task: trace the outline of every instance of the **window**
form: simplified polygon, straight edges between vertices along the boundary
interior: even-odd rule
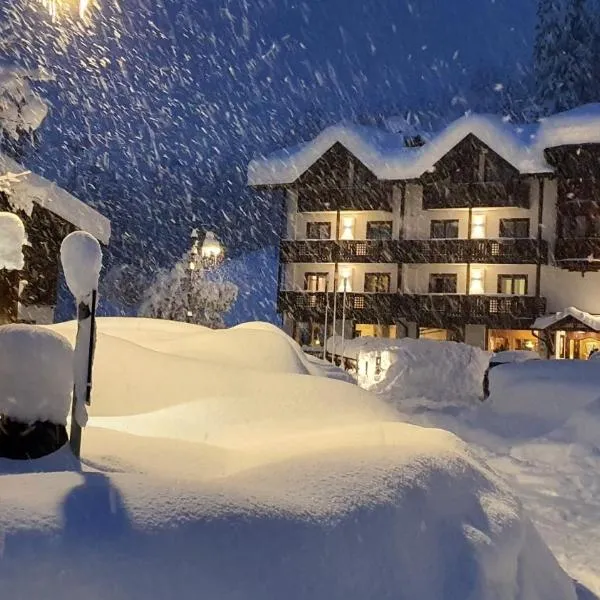
[[[331,239],[331,223],[327,222],[308,222],[306,229],[306,238],[310,240],[327,240]]]
[[[392,240],[392,221],[368,221],[367,224],[366,238],[369,240]]]
[[[498,275],[498,294],[515,295],[527,295],[528,289],[528,279],[527,275]]]
[[[430,238],[435,239],[453,239],[458,238],[459,228],[459,220],[431,220]]]
[[[530,232],[530,219],[500,219],[499,233],[501,238],[529,238]]]
[[[365,276],[365,280],[364,289],[366,293],[389,293],[391,280],[390,274],[384,273],[367,273]]]
[[[436,294],[453,294],[457,293],[457,274],[431,274],[429,282],[429,293]]]
[[[314,292],[323,292],[327,291],[328,273],[305,273],[305,285],[304,287],[305,291]]]

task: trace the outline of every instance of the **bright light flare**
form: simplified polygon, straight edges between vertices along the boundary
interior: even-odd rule
[[[82,19],[84,17],[89,6],[90,0],[38,0],[47,11],[53,20],[57,19],[61,11],[70,9],[72,7],[74,8],[78,2],[79,8],[79,15]]]

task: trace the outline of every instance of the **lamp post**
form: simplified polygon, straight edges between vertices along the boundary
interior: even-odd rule
[[[210,269],[214,268],[222,262],[224,257],[223,247],[215,235],[212,231],[207,231],[200,251],[204,268]]]
[[[71,416],[70,444],[75,457],[80,458],[81,447],[82,428],[86,426],[88,417],[87,408],[91,403],[92,371],[96,337],[96,310],[99,275],[102,267],[102,254],[99,242],[88,233],[77,231],[67,236],[63,241],[61,247],[61,261],[67,285],[77,303],[77,332],[74,356],[74,385]]]

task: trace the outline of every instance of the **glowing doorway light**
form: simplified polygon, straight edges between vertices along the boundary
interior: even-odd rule
[[[69,9],[77,4],[79,5],[79,16],[84,17],[89,6],[90,0],[38,0],[47,11],[54,21],[59,15],[60,11]]]

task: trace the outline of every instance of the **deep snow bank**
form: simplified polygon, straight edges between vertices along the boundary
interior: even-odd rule
[[[498,425],[504,416],[506,426],[511,428],[514,436],[520,435],[532,437],[546,434],[561,426],[575,413],[583,409],[600,398],[600,369],[597,361],[575,361],[539,360],[497,366],[490,371],[490,396],[488,403],[491,411],[498,416]]]
[[[481,397],[483,376],[489,362],[490,353],[462,343],[407,339],[395,340],[370,339],[364,338],[358,350],[358,381],[361,386],[381,394],[387,394],[395,402],[418,397],[423,397],[433,400],[473,400]]]
[[[0,463],[0,531],[4,532],[0,579],[6,597],[43,597],[49,600],[76,596],[110,600],[191,597],[230,600],[353,600],[399,598],[426,600],[469,598],[481,600],[575,600],[574,587],[536,534],[518,502],[504,484],[472,457],[463,443],[449,433],[398,423],[391,408],[356,386],[300,372],[296,362],[272,361],[282,370],[269,372],[265,364],[252,368],[248,359],[237,351],[238,333],[218,332],[221,351],[211,355],[212,333],[191,326],[135,320],[101,320],[91,425],[84,433],[84,472],[72,472],[72,463],[64,452],[36,463],[44,473],[32,474],[33,464]],[[283,349],[273,340],[275,353]]]

